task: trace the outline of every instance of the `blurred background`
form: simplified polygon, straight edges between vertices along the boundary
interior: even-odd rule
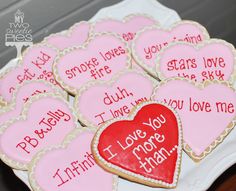
[[[30,28],[32,29],[33,41],[34,43],[39,42],[47,35],[67,29],[75,23],[82,20],[87,20],[93,16],[98,10],[104,7],[120,2],[120,0],[41,0],[0,0],[0,69],[10,60],[16,57],[16,49],[13,47],[9,47],[5,46],[5,34],[10,22],[14,22],[14,14],[18,8],[25,14],[24,21],[30,24]],[[207,28],[209,33],[212,38],[221,38],[235,45],[236,47],[236,0],[160,0],[158,1],[170,8],[176,10],[182,19],[193,20],[198,22]],[[9,168],[0,161],[0,191],[28,191],[28,188],[18,179],[14,175],[10,168]],[[236,165],[234,165],[218,178],[208,191],[236,191]]]

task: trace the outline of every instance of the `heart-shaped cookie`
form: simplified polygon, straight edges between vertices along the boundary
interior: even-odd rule
[[[98,163],[107,170],[130,180],[155,187],[162,187],[171,188],[176,187],[178,179],[182,148],[182,139],[181,124],[175,111],[160,103],[150,101],[141,103],[130,117],[112,120],[105,125],[98,129],[92,143],[92,151]]]
[[[50,83],[42,80],[32,80],[30,81],[26,81],[24,82],[20,85],[16,87],[16,89],[13,94],[12,102],[9,104],[5,106],[0,108],[0,128],[5,123],[11,119],[19,116],[21,113],[24,105],[31,97],[39,94],[53,92],[62,95],[66,100],[67,93],[60,88],[58,88]]]
[[[52,69],[52,65],[56,56],[58,53],[57,49],[51,46],[43,44],[39,44],[28,48],[23,54],[16,67],[12,67],[0,74],[0,94],[6,102],[10,103],[12,99],[12,95],[17,85],[21,84],[25,81],[35,79],[41,79],[50,82],[55,85],[59,86],[57,82],[55,80],[53,76]]]
[[[53,70],[56,80],[60,83],[63,88],[72,94],[75,95],[78,90],[86,83],[93,81],[100,80],[104,80],[108,81],[116,74],[121,71],[130,67],[130,59],[131,61],[130,51],[126,42],[125,42],[119,37],[117,35],[105,33],[97,33],[89,39],[85,45],[81,47],[68,49],[64,50],[60,56],[56,60],[53,66]]]
[[[70,191],[74,190],[89,191],[117,191],[117,177],[105,171],[96,164],[93,156],[91,152],[91,142],[94,135],[94,130],[90,130],[86,128],[82,129],[78,129],[69,134],[65,140],[64,143],[59,146],[46,149],[38,153],[34,158],[30,165],[29,173],[29,177],[30,183],[32,187],[35,191]]]
[[[163,29],[158,26],[147,27],[144,29],[138,32],[133,41],[132,46],[132,54],[136,62],[144,69],[149,73],[155,77],[158,77],[156,71],[156,60],[157,56],[162,49],[171,43],[175,42],[184,41],[188,43],[195,44],[201,43],[201,42],[210,38],[205,28],[199,24],[195,22],[189,21],[181,21],[176,23],[167,29]]]
[[[236,94],[234,89],[230,86],[228,82],[213,81],[207,81],[202,84],[194,84],[194,82],[179,78],[173,78],[171,79],[167,79],[163,81],[156,87],[152,96],[152,99],[164,102],[175,109],[179,115],[182,123],[184,144],[184,148],[188,155],[195,161],[199,161],[209,154],[219,143],[221,143],[233,128],[235,124],[236,114]]]
[[[75,24],[67,30],[62,33],[62,32],[50,35],[49,36],[45,38],[43,42],[47,43],[55,47],[60,50],[75,46],[80,46],[86,42],[89,36],[90,30],[90,23],[85,21],[81,21],[81,22]]]
[[[42,149],[51,145],[60,144],[67,134],[76,127],[77,121],[74,113],[72,108],[68,104],[66,100],[60,96],[53,93],[47,93],[34,96],[25,104],[24,108],[20,117],[14,119],[1,129],[0,136],[0,155],[2,160],[7,164],[13,168],[25,170],[28,168],[28,164],[36,153]]]
[[[114,118],[126,116],[129,114],[133,107],[144,101],[150,100],[153,89],[156,85],[157,81],[147,75],[143,73],[132,70],[127,70],[119,74],[109,82],[94,82],[88,84],[81,88],[81,90],[76,96],[74,103],[74,107],[77,112],[77,116],[82,123],[88,126],[95,126],[100,125],[106,121]]]
[[[235,49],[233,45],[223,40],[217,39],[211,39],[203,42],[197,45],[193,45],[188,43],[181,43],[173,44],[163,49],[161,53],[158,55],[156,69],[158,77],[163,80],[163,79],[173,77],[183,77],[192,80],[196,82],[202,82],[206,80],[230,80],[232,83],[235,77],[236,65],[236,53]]]
[[[159,23],[151,17],[147,15],[139,14],[133,14],[125,17],[122,21],[113,19],[102,19],[94,23],[92,29],[94,33],[108,32],[112,32],[117,34],[130,44],[134,38],[137,32],[145,27],[153,25],[159,25]]]

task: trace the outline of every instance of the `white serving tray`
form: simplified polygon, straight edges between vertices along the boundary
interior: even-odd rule
[[[231,133],[225,138],[224,142],[217,147],[212,153],[208,155],[205,159],[198,163],[193,162],[183,151],[181,172],[177,188],[170,190],[177,191],[204,191],[208,189],[211,185],[222,173],[236,162],[236,129],[233,129]],[[121,19],[126,16],[130,14],[137,13],[143,13],[148,14],[152,16],[159,21],[159,22],[163,27],[167,27],[173,23],[180,20],[180,18],[176,12],[162,5],[155,0],[126,0],[122,2],[112,6],[101,9],[90,21],[94,21],[101,18],[108,17],[112,18]],[[135,183],[119,178],[119,182],[118,191],[165,191],[168,189],[154,188],[149,187],[139,184]],[[28,180],[27,172],[24,171],[14,170],[14,173],[26,184],[30,187]],[[17,59],[13,59],[15,60],[10,61],[7,65],[3,70],[7,68],[16,64]],[[236,83],[234,85],[236,88]]]

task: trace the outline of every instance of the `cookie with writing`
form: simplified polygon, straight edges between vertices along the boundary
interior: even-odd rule
[[[51,45],[55,47],[60,50],[75,46],[80,46],[86,42],[88,40],[91,28],[91,24],[89,22],[85,21],[81,21],[81,22],[75,24],[67,30],[65,31],[50,35],[43,40],[43,43],[46,43]]]
[[[137,32],[145,27],[153,25],[159,25],[159,24],[155,19],[148,15],[142,14],[132,14],[127,16],[122,20],[118,20],[110,18],[101,19],[93,24],[92,31],[94,33],[108,32],[112,32],[117,34],[130,44],[134,38]]]
[[[0,108],[0,128],[5,123],[11,119],[19,116],[21,113],[25,103],[30,99],[30,97],[40,94],[46,93],[53,92],[56,94],[62,95],[65,99],[68,97],[67,93],[60,88],[58,88],[50,83],[42,80],[33,80],[29,81],[26,81],[16,87],[16,89],[13,94],[12,102],[5,106]]]
[[[34,191],[70,191],[74,190],[89,191],[116,191],[118,182],[117,177],[105,171],[97,165],[91,151],[91,142],[95,132],[94,130],[85,127],[82,129],[77,129],[68,135],[61,145],[55,147],[51,147],[41,151],[35,156],[30,165],[29,172],[29,177],[30,183]]]
[[[202,160],[216,148],[219,143],[221,143],[235,126],[236,112],[236,95],[235,91],[228,82],[222,81],[206,81],[203,83],[195,83],[192,81],[181,78],[172,78],[162,81],[155,89],[152,96],[153,100],[161,101],[174,108],[178,113],[182,122],[184,146],[186,152],[195,162]]]
[[[157,62],[156,69],[158,76],[161,80],[172,77],[183,77],[192,80],[196,82],[202,82],[206,80],[225,80],[233,82],[235,78],[236,68],[236,53],[235,49],[233,45],[223,40],[217,39],[210,39],[196,45],[189,44],[185,43],[175,43],[165,48],[163,48],[157,58]]]
[[[119,117],[127,116],[133,108],[141,102],[150,100],[152,94],[153,88],[157,85],[157,81],[152,78],[144,73],[133,70],[127,70],[120,73],[109,82],[92,82],[83,86],[78,93],[75,98],[74,105],[77,115],[80,121],[84,124],[88,126],[97,126],[111,119]]]
[[[13,93],[17,85],[21,84],[25,81],[35,79],[41,79],[50,82],[54,85],[60,87],[58,83],[55,80],[53,76],[52,69],[52,65],[57,54],[59,53],[58,50],[53,47],[49,45],[43,44],[37,44],[33,46],[26,49],[26,50],[23,54],[16,67],[11,67],[2,73],[0,75],[0,94],[7,103],[11,103]]]
[[[167,106],[158,102],[148,101],[149,102],[144,102],[137,106],[136,110],[129,117],[117,119],[113,119],[99,129],[95,135],[92,144],[92,151],[97,162],[100,165],[108,171],[116,174],[129,180],[154,187],[158,187],[173,188],[177,185],[180,167],[182,150],[182,135],[181,124],[176,112]]]
[[[0,130],[0,156],[2,161],[13,168],[18,169],[25,170],[28,168],[28,164],[36,153],[42,149],[51,145],[60,144],[67,134],[74,129],[77,125],[77,120],[73,108],[71,108],[66,100],[62,97],[53,93],[47,93],[34,96],[29,100],[28,100],[23,109],[21,116],[13,119],[3,127]]]
[[[115,34],[107,33],[97,33],[88,40],[83,46],[75,48],[65,49],[58,58],[57,56],[55,63],[53,65],[53,72],[56,80],[60,83],[62,87],[70,93],[75,95],[78,90],[85,84],[92,81],[99,80],[109,81],[114,75],[123,70],[131,67],[130,60],[131,60],[130,51],[126,42]]]
[[[155,26],[147,27],[142,30],[138,32],[133,41],[132,46],[132,53],[133,57],[138,64],[149,73],[154,77],[158,77],[156,71],[156,60],[157,56],[162,49],[163,48],[174,42],[181,42],[183,41],[195,45],[201,42],[210,38],[208,32],[203,26],[196,22],[190,21],[179,21],[171,26],[170,28],[166,29],[160,28],[159,26]]]

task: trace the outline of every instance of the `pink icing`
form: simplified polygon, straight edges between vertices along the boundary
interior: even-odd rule
[[[110,34],[106,34],[97,36],[87,45],[89,46],[84,49],[75,49],[61,57],[55,65],[55,69],[58,73],[59,77],[62,81],[62,85],[68,85],[72,88],[76,89],[80,89],[82,85],[90,81],[99,80],[109,80],[117,73],[124,69],[129,67],[129,55],[128,50],[126,44],[116,37]]]
[[[235,107],[236,105],[236,98],[235,93],[233,90],[222,84],[215,83],[209,85],[202,90],[198,89],[193,85],[185,81],[177,80],[172,80],[167,83],[160,86],[154,93],[154,99],[156,100],[165,102],[169,105],[176,109],[180,117],[182,124],[184,141],[188,144],[197,155],[200,155],[226,128],[236,115]],[[223,112],[217,112],[217,108],[216,103],[221,102],[226,103],[227,109]],[[193,102],[199,102],[200,106],[204,108],[201,112],[200,108],[197,112],[198,105]],[[194,103],[195,112],[193,109],[190,111],[190,97],[191,99],[191,106]],[[220,105],[218,105],[220,111],[221,111]],[[173,102],[169,100],[177,100]],[[207,103],[211,105],[207,107]],[[231,102],[233,106],[229,106]],[[183,101],[183,107],[182,104],[182,99]]]
[[[13,101],[10,106],[11,107],[7,106],[3,108],[0,109],[0,126],[12,118],[14,118],[20,115],[22,111],[23,107],[23,105],[27,102],[30,97],[43,93],[53,92],[54,90],[51,86],[45,83],[38,81],[34,81],[30,83],[28,83],[19,88],[16,94],[15,100],[11,100]],[[7,109],[7,111],[4,111],[4,109]]]
[[[94,135],[93,133],[83,132],[76,137],[70,144],[66,149],[62,149],[52,150],[43,155],[38,162],[34,171],[34,178],[37,182],[41,189],[45,191],[58,191],[56,190],[65,191],[79,190],[84,191],[112,191],[113,180],[113,176],[106,172],[95,163],[94,159],[85,157],[85,156],[89,156],[85,153],[91,154],[90,144]],[[79,162],[73,166],[77,166],[79,171],[80,175],[74,170],[71,163],[75,161]],[[71,180],[64,171],[66,168],[71,168],[71,173],[70,171]],[[87,167],[84,172],[81,166],[85,166],[81,162],[88,161],[84,163]],[[62,180],[58,177],[61,176]],[[52,177],[55,175],[55,178]]]
[[[59,34],[55,34],[50,36],[47,38],[46,37],[46,42],[59,49],[62,50],[66,48],[72,47],[75,46],[81,46],[87,40],[89,35],[90,25],[88,22],[83,21],[74,25],[72,28],[70,28],[69,32],[66,33],[66,35]]]
[[[78,100],[75,104],[75,106],[78,110],[81,116],[81,120],[85,119],[94,125],[99,125],[108,120],[114,118],[118,117],[127,116],[132,108],[143,101],[149,100],[153,89],[155,85],[153,80],[139,73],[132,71],[128,71],[119,76],[119,78],[111,85],[98,83],[91,86],[87,89],[81,93],[81,94],[78,98]]]
[[[159,66],[159,70],[164,78],[180,76],[178,77],[184,77],[193,80],[197,82],[201,82],[205,80],[215,80],[213,79],[222,80],[229,80],[233,72],[234,68],[234,55],[230,47],[220,42],[209,41],[206,45],[199,50],[197,50],[192,46],[188,44],[178,44],[174,45],[169,48],[167,48],[164,52],[160,54]]]
[[[155,72],[156,59],[158,54],[161,50],[161,49],[169,44],[169,43],[181,41],[190,42],[188,43],[196,44],[205,40],[209,38],[210,37],[204,33],[207,31],[205,31],[201,28],[195,24],[193,24],[189,22],[181,22],[169,31],[166,31],[157,27],[155,28],[148,29],[138,35],[134,42],[133,51],[136,55],[137,59],[138,59],[140,64],[151,73],[154,74]]]
[[[136,34],[136,32],[147,26],[151,26],[152,25],[157,24],[157,20],[156,22],[154,19],[147,17],[143,15],[135,15],[122,21],[111,19],[105,19],[97,22],[94,26],[94,31],[95,33],[106,32],[113,32],[118,34],[126,41],[132,42],[133,39]]]
[[[45,45],[41,45],[43,46],[35,46],[31,48],[29,48],[27,52],[24,56],[21,64],[17,67],[13,68],[4,76],[0,79],[0,94],[4,99],[5,101],[10,102],[12,98],[13,91],[15,90],[16,85],[20,84],[27,80],[38,79],[42,79],[50,82],[55,85],[57,84],[55,80],[54,79],[52,71],[52,64],[57,54],[57,51]]]
[[[75,120],[73,115],[67,104],[61,100],[57,98],[51,97],[43,97],[33,102],[27,112],[26,120],[18,120],[8,126],[6,130],[1,134],[0,141],[0,148],[3,153],[13,160],[26,164],[31,161],[32,157],[40,150],[48,146],[61,143],[61,142],[68,133],[75,128]],[[28,140],[27,136],[31,138],[30,144]],[[43,134],[36,133],[36,131],[37,131]]]

